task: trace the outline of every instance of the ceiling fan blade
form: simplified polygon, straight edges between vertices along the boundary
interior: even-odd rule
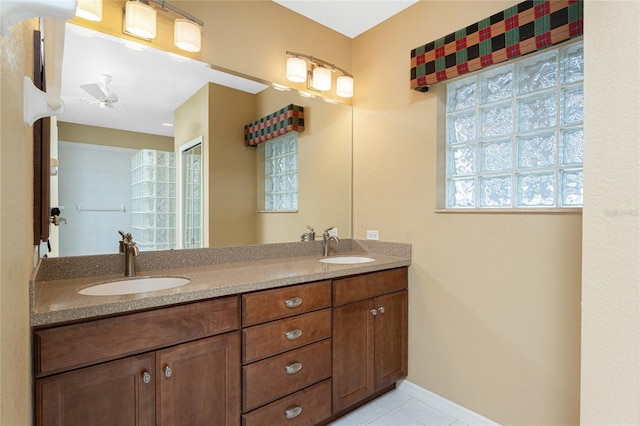
[[[97,84],[87,84],[85,85],[80,85],[80,87],[84,90],[91,96],[99,101],[104,101],[108,99],[108,93],[107,93]]]

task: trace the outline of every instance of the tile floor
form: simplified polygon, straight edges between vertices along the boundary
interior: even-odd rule
[[[450,425],[465,426],[464,423],[424,403],[400,390],[395,389],[352,412],[334,422],[329,426],[365,426],[419,426],[423,425],[434,426],[446,426]]]

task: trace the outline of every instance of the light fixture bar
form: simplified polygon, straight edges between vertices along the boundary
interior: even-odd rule
[[[204,26],[204,22],[195,17],[188,13],[174,6],[163,0],[147,0],[153,3],[160,5],[162,7],[170,10],[181,15],[185,18],[194,22],[201,26]]]
[[[313,56],[308,55],[290,51],[286,51],[286,54],[296,57],[300,57],[308,59],[312,63],[324,65],[333,71],[337,70],[341,72],[346,76],[353,78],[351,74],[339,67],[334,64]],[[151,0],[156,1],[158,0]]]

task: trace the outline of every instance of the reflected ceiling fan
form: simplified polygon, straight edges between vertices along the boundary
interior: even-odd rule
[[[85,104],[98,104],[101,109],[107,109],[119,117],[123,118],[119,111],[115,107],[115,105],[118,101],[118,95],[114,92],[113,92],[108,88],[108,84],[113,80],[113,76],[106,74],[98,74],[98,83],[84,84],[79,87],[84,90],[91,98],[75,98],[80,100]]]

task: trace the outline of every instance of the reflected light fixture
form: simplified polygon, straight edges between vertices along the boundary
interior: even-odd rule
[[[156,29],[157,11],[150,4],[155,3],[162,9],[167,9],[182,16],[174,21],[174,45],[178,48],[185,51],[194,53],[201,51],[201,29],[204,25],[204,22],[163,0],[127,0],[124,13],[124,33],[131,35],[147,40],[152,40],[156,35]]]
[[[287,59],[286,68],[286,77],[289,81],[300,83],[307,82],[307,88],[316,91],[326,91],[331,90],[332,84],[332,72],[339,72],[343,74],[337,77],[336,85],[337,83],[336,94],[341,97],[348,98],[353,97],[353,89],[354,83],[353,76],[349,73],[333,64],[316,57],[289,51],[285,54],[292,56]],[[308,64],[312,68],[308,71]]]
[[[102,20],[102,0],[77,0],[76,16],[88,20],[97,22]]]

